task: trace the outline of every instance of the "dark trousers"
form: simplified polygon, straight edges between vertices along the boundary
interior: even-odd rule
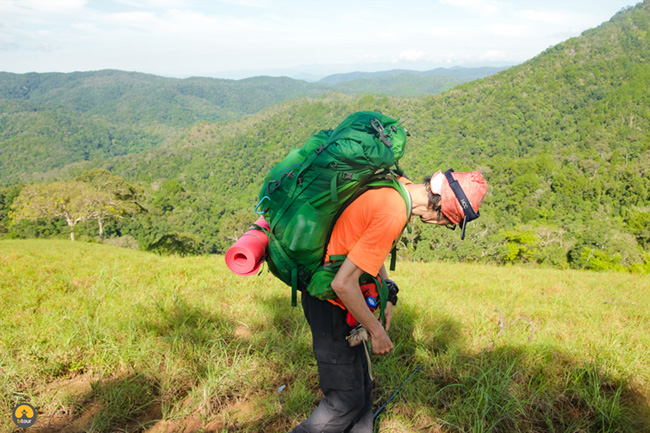
[[[355,433],[372,433],[373,421],[372,382],[369,375],[367,360],[363,344],[350,349],[345,338],[351,329],[345,321],[346,311],[330,303],[311,296],[305,289],[302,293],[302,304],[305,316],[311,328],[314,353],[317,361],[320,386],[324,396],[310,417],[294,429],[293,433],[340,433],[344,432]]]

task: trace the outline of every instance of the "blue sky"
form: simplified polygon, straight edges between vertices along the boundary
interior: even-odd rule
[[[635,4],[634,0],[391,0],[330,0],[326,1],[258,0],[0,0],[0,72],[69,72],[111,68],[179,77],[200,76],[235,78],[257,75],[290,75],[310,74],[321,77],[335,72],[374,71],[398,68],[424,70],[440,67],[518,64],[563,41],[608,20],[621,9]]]

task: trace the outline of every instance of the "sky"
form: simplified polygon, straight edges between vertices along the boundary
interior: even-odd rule
[[[334,73],[399,69],[428,70],[440,67],[510,66],[524,62],[548,48],[601,24],[625,7],[635,5],[635,0],[362,0],[0,0],[0,71],[19,73],[36,72],[64,72],[115,69],[148,73],[170,77],[204,76],[235,79],[259,75],[289,76],[315,79]]]

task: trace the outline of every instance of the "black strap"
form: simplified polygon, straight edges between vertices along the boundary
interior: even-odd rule
[[[465,224],[476,219],[480,217],[480,213],[474,211],[460,184],[457,180],[453,178],[451,174],[455,170],[449,169],[444,173],[447,179],[450,187],[454,193],[457,199],[463,210],[464,218],[459,225],[465,230]]]

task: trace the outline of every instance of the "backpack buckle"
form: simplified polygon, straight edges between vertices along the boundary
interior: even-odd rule
[[[379,136],[380,140],[388,147],[390,148],[392,146],[392,142],[388,139],[388,135],[384,132],[385,128],[384,127],[379,120],[375,119],[371,119],[371,125],[375,131],[376,131]]]
[[[318,156],[319,155],[324,151],[326,147],[323,145],[321,145],[321,146],[316,149],[315,148],[315,152]]]

